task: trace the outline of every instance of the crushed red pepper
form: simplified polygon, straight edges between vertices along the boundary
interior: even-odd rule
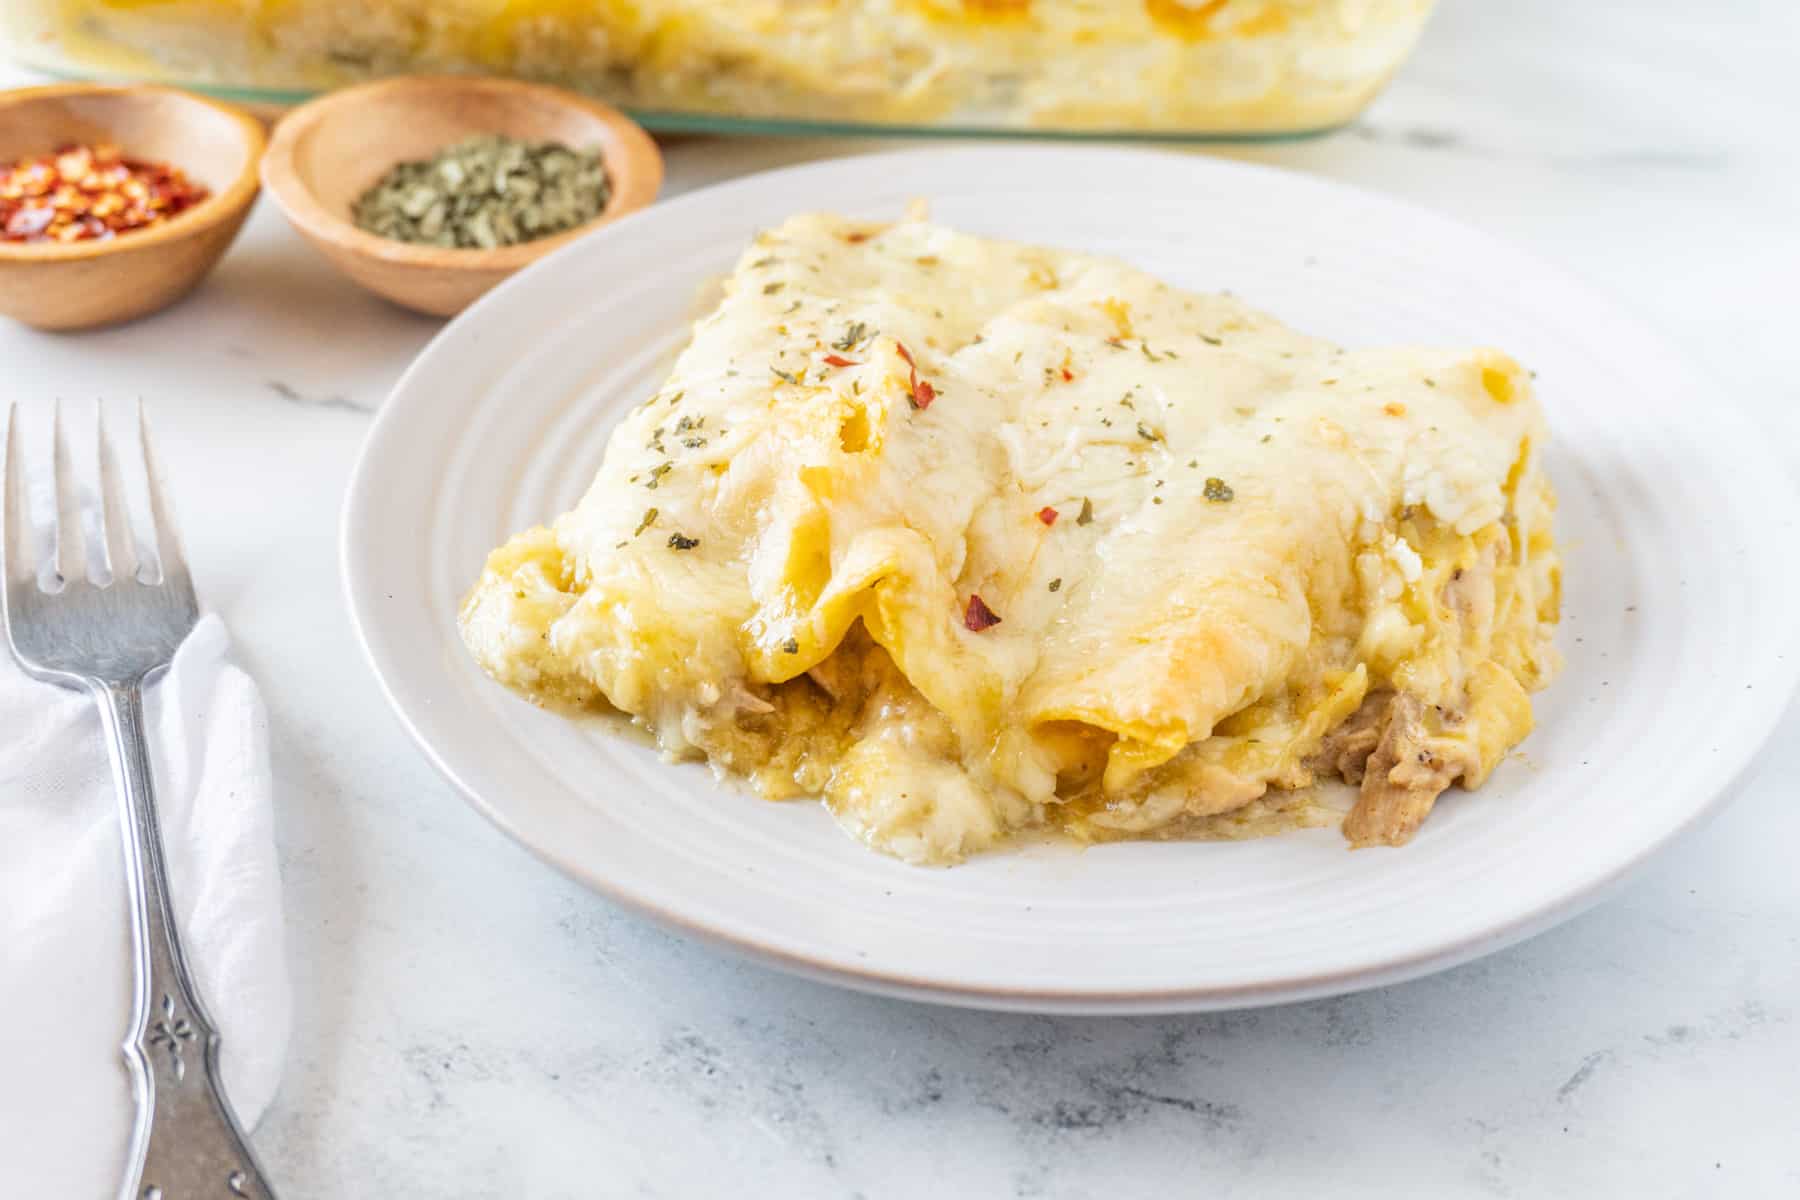
[[[831,366],[839,368],[852,367],[860,364],[836,354],[828,354],[823,357],[822,361]]]
[[[126,158],[115,145],[66,146],[47,156],[22,159],[0,166],[0,241],[20,243],[69,242],[105,239],[162,223],[207,198],[209,191],[169,164]]]
[[[1059,516],[1058,511],[1053,507],[1046,506],[1036,514],[1038,519],[1047,526],[1053,526],[1056,522]]]
[[[907,364],[910,371],[908,398],[913,408],[920,410],[927,409],[937,397],[936,391],[928,381],[920,379],[914,359],[903,343],[896,342],[898,353]]]
[[[978,594],[971,593],[964,615],[964,626],[972,632],[980,632],[1000,623],[1002,619],[990,609]]]

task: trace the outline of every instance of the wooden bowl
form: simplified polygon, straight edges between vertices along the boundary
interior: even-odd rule
[[[68,243],[0,243],[0,313],[41,329],[70,330],[129,320],[159,310],[189,292],[207,275],[235,238],[258,192],[257,164],[265,143],[262,127],[246,114],[199,96],[164,87],[63,84],[0,92],[0,163],[43,154],[70,143],[113,143],[130,156],[170,163],[210,190],[210,197],[166,222],[105,240]]]
[[[517,270],[598,227],[650,204],[660,189],[663,162],[655,143],[639,126],[612,107],[563,89],[515,81],[476,77],[413,76],[382,80],[332,93],[296,109],[277,124],[262,169],[264,183],[295,226],[344,272],[368,289],[402,306],[433,315],[454,315]],[[490,250],[444,248],[409,244],[368,233],[352,224],[352,204],[398,162],[427,159],[448,144],[477,133],[496,133],[524,140],[547,140],[602,154],[612,187],[606,207],[593,220],[558,235]]]

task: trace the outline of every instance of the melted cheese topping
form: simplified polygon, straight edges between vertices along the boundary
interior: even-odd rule
[[[1531,726],[1528,692],[1549,678],[1559,591],[1549,487],[1538,466],[1546,429],[1524,371],[1494,350],[1344,350],[1297,333],[1227,297],[1185,293],[1115,261],[970,237],[918,220],[879,227],[805,215],[755,240],[661,390],[618,425],[594,484],[576,510],[497,549],[463,610],[466,643],[494,677],[548,703],[613,705],[646,723],[672,753],[699,753],[773,797],[820,793],[844,824],[870,844],[917,862],[947,862],[1045,822],[1091,839],[1228,828],[1205,824],[1331,773],[1363,783],[1346,829],[1356,842],[1404,842],[1450,781],[1476,786]]]
[[[445,68],[518,74],[577,86],[622,104],[658,111],[834,121],[1223,132],[1308,130],[1342,123],[1367,102],[1411,49],[1432,6],[1430,0],[731,0],[372,0],[45,0],[60,9],[58,36],[75,53],[115,73],[154,71],[158,61],[190,78],[285,88],[324,88],[366,75]]]

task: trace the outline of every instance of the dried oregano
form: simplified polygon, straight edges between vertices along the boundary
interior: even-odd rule
[[[430,159],[398,163],[356,201],[352,216],[359,229],[397,241],[443,247],[491,249],[558,234],[590,220],[603,210],[611,188],[598,151],[580,151],[552,142],[528,142],[497,135],[478,135],[447,146]]]

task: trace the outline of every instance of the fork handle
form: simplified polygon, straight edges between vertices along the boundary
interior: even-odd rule
[[[219,1084],[219,1035],[196,995],[179,941],[167,882],[143,719],[142,681],[123,684],[97,684],[94,689],[109,747],[120,804],[135,974],[131,1024],[121,1045],[133,1085],[136,1112],[120,1200],[184,1200],[202,1197],[274,1199]]]

